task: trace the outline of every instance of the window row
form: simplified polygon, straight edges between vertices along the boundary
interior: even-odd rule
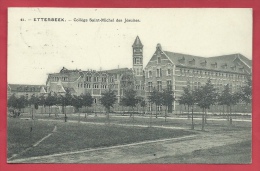
[[[51,77],[51,80],[54,81],[59,81],[57,80],[61,79],[61,81],[68,81],[69,80],[68,77]]]
[[[163,76],[162,71],[162,70],[163,69],[160,68],[156,69],[156,77],[162,77]],[[166,76],[171,76],[172,70],[173,69],[167,69],[166,72]],[[148,78],[152,78],[153,77],[153,73],[150,69],[150,71],[148,71]]]
[[[172,81],[171,80],[167,80],[167,83],[166,88],[168,91],[172,91]],[[156,90],[158,91],[162,91],[162,81],[157,81],[156,89],[157,88]],[[153,88],[153,83],[152,82],[148,82],[148,92],[152,92],[154,87]]]
[[[194,70],[184,69],[180,69],[180,71],[181,75],[185,74],[188,73],[186,74],[192,73],[190,74],[205,75],[209,75],[222,77],[237,78],[246,78],[246,76],[245,75],[233,74],[229,73],[215,72],[210,71]]]
[[[107,87],[107,85],[100,84],[102,85],[97,84],[93,84],[92,86],[94,89],[98,89],[100,87],[102,89],[106,89]],[[85,84],[79,83],[78,86],[78,88],[84,88],[82,87],[87,88],[91,88],[91,84]]]
[[[91,79],[92,77],[91,76],[87,76],[86,79],[87,82],[91,82],[92,80]],[[99,77],[93,77],[93,81],[95,82],[99,82]],[[106,77],[101,77],[101,82],[107,82],[107,79]],[[111,76],[108,80],[110,81],[108,82],[113,82],[114,80]]]

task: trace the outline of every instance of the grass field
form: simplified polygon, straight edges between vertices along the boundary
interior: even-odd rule
[[[46,155],[92,148],[113,146],[115,145],[126,144],[148,140],[152,140],[177,137],[193,134],[195,134],[189,131],[178,130],[143,127],[130,127],[110,125],[103,125],[71,123],[45,121],[13,118],[8,118],[8,157],[18,154],[16,158],[20,158],[38,156]],[[31,146],[50,133],[51,133],[56,125],[58,131],[54,133],[49,137],[43,141],[36,147]],[[28,152],[23,151],[29,148]]]

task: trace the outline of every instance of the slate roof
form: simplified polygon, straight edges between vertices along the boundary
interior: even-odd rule
[[[135,40],[133,45],[131,46],[134,47],[143,47],[143,45],[140,40],[139,36],[137,36]]]
[[[235,71],[231,68],[235,66],[234,60],[239,59],[243,62],[251,69],[252,65],[252,61],[240,54],[235,54],[225,55],[213,57],[203,57],[191,55],[184,54],[171,52],[167,51],[163,51],[173,63],[180,66],[184,66],[198,68],[210,69],[219,70],[223,70],[226,65],[225,71]]]

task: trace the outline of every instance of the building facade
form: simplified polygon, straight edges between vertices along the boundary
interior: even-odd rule
[[[232,92],[238,91],[247,81],[247,77],[251,77],[252,69],[252,61],[240,54],[235,54],[212,57],[208,57],[210,58],[196,56],[166,51],[163,50],[160,44],[157,44],[156,50],[145,68],[145,88],[146,96],[149,96],[149,94],[155,87],[158,91],[162,91],[164,89],[169,89],[173,90],[175,98],[175,102],[170,110],[180,110],[179,107],[178,101],[180,97],[183,92],[183,87],[190,86],[191,90],[197,88],[205,84],[209,78],[213,84],[219,91],[223,90],[224,86],[228,84]]]
[[[24,96],[27,98],[29,98],[33,95],[38,96],[43,95],[47,93],[45,87],[45,85],[34,85],[18,84],[8,84],[7,87],[7,96],[8,98],[12,95],[14,94],[15,96],[19,98],[19,97]]]
[[[205,84],[209,78],[218,90],[223,90],[224,86],[228,84],[233,92],[238,90],[246,83],[248,75],[251,78],[252,70],[252,61],[240,54],[235,54],[212,57],[202,57],[178,53],[163,50],[161,45],[157,44],[155,51],[145,68],[143,68],[143,45],[139,37],[137,36],[132,46],[133,69],[121,68],[101,71],[89,70],[85,71],[79,70],[69,70],[63,67],[59,73],[53,73],[49,74],[46,84],[47,93],[54,92],[61,94],[65,94],[66,91],[70,91],[72,94],[79,95],[89,93],[93,96],[95,106],[101,106],[99,100],[103,92],[109,89],[115,90],[119,102],[115,105],[115,110],[119,109],[120,98],[124,95],[124,90],[130,87],[134,88],[137,92],[137,95],[147,99],[151,91],[155,88],[159,91],[166,89],[170,89],[174,92],[175,100],[171,106],[169,106],[169,112],[179,110],[178,100],[183,91],[183,87],[188,86],[194,89]],[[149,103],[149,110],[154,110]],[[158,111],[162,108],[158,107]]]

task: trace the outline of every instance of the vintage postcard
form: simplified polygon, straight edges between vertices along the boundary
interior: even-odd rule
[[[110,8],[8,8],[8,46],[7,67],[8,73],[7,98],[7,163],[139,163],[226,164],[251,164],[252,119],[252,9],[246,8],[218,8]]]

